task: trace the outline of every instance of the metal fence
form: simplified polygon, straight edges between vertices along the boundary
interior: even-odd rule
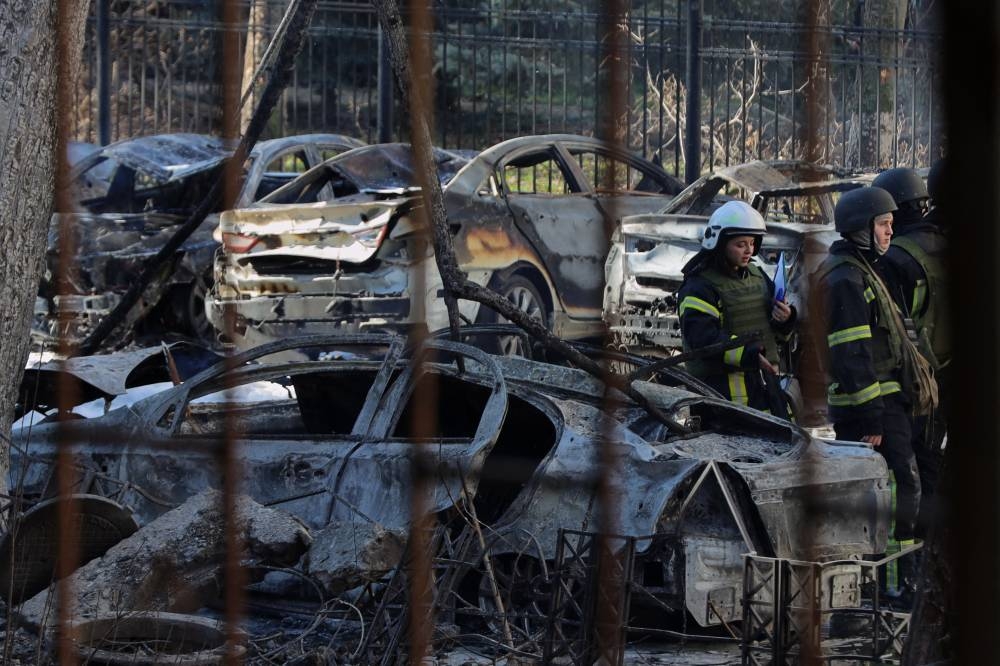
[[[798,4],[778,0],[706,1],[697,16],[684,0],[636,0],[625,17],[631,33],[628,141],[635,151],[660,159],[669,171],[684,174],[686,126],[699,137],[700,153],[696,166],[707,169],[757,158],[793,158],[803,156],[806,85],[818,85],[826,100],[818,134],[822,159],[848,167],[881,168],[899,164],[925,166],[940,152],[940,114],[936,111],[934,55],[940,40],[914,8],[902,31],[866,20],[860,0],[832,0],[819,33],[823,60],[811,62],[804,43],[807,25]],[[555,132],[594,134],[601,103],[600,16],[598,0],[552,0],[532,4],[515,0],[485,0],[475,3],[449,0],[435,4],[436,141],[443,147],[480,149],[511,136]],[[110,17],[111,113],[112,139],[169,131],[214,132],[219,126],[218,52],[223,28],[213,1],[175,0],[153,3],[115,3]],[[361,2],[321,2],[293,81],[271,123],[272,135],[325,131],[350,134],[371,142],[377,138],[378,26],[371,5]],[[82,140],[97,141],[97,22],[91,21],[87,42],[86,73],[79,85],[76,134]],[[269,40],[287,4],[271,1],[263,25],[249,26]],[[689,118],[685,100],[692,82],[699,87],[698,117]],[[405,139],[399,112],[391,135]],[[700,77],[691,79],[686,70],[691,57]],[[235,27],[245,44],[248,23]]]

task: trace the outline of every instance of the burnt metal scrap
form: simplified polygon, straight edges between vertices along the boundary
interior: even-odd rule
[[[79,339],[113,309],[142,268],[164,246],[220,177],[226,159],[234,150],[217,137],[191,134],[167,134],[127,139],[96,150],[77,162],[70,176],[74,196],[80,210],[67,215],[74,235],[74,272],[65,294],[57,291],[55,281],[60,261],[58,236],[61,215],[55,215],[50,226],[46,273],[39,290],[46,306],[37,318],[36,334],[46,340],[58,334],[55,320],[58,312],[72,313],[72,325],[64,333]],[[165,322],[174,329],[205,340],[212,336],[204,318],[204,296],[211,283],[212,259],[219,244],[213,237],[214,224],[203,224],[182,244],[174,258],[164,266],[157,288],[158,295],[143,306],[147,313],[162,299]],[[245,165],[235,206],[249,205],[330,156],[363,145],[360,141],[339,135],[317,134],[262,141],[252,149]]]
[[[611,411],[603,410],[604,383],[582,371],[521,358],[492,356],[466,344],[433,340],[417,350],[408,350],[400,338],[367,334],[316,337],[265,345],[207,369],[179,385],[97,418],[63,422],[74,445],[80,492],[103,495],[132,508],[139,525],[148,524],[196,494],[219,484],[217,456],[228,410],[236,419],[244,489],[257,502],[289,512],[315,532],[334,524],[368,524],[396,532],[409,529],[412,399],[433,378],[439,390],[437,435],[424,443],[432,480],[427,503],[445,542],[466,544],[447,557],[448,590],[438,595],[439,617],[491,626],[516,621],[522,641],[537,640],[539,617],[545,617],[560,530],[595,532],[597,441],[609,441],[620,464],[613,478],[621,538],[636,538],[631,579],[649,593],[633,600],[633,608],[655,608],[665,616],[692,618],[696,626],[713,627],[742,619],[743,554],[811,561],[856,560],[885,550],[890,496],[884,460],[867,445],[817,440],[795,425],[759,412],[663,383],[634,382],[634,389],[687,434],[681,435],[622,394]],[[49,492],[57,447],[56,425],[42,424],[14,435],[11,475],[26,500],[39,500]],[[495,594],[484,571],[486,556],[500,589]],[[483,542],[471,538],[470,524],[482,525]],[[805,522],[816,527],[805,541],[798,528]]]
[[[217,265],[208,318],[222,331],[224,307],[233,306],[236,316],[235,342],[244,348],[294,334],[403,328],[417,323],[434,330],[449,324],[442,297],[444,287],[414,208],[421,205],[413,149],[403,144],[384,144],[353,151],[324,163],[252,207],[223,214],[219,221],[225,250]],[[595,335],[600,329],[602,268],[608,249],[606,231],[614,216],[659,211],[681,187],[656,165],[591,138],[564,134],[514,138],[475,154],[434,150],[432,158],[442,187],[451,237],[458,263],[475,284],[489,286],[566,338]],[[461,314],[470,321],[491,322],[497,318],[471,300],[460,303]],[[618,190],[611,193],[600,188],[606,173],[615,173]],[[415,275],[423,273],[426,284],[421,293],[414,293]]]
[[[110,401],[134,388],[156,383],[184,381],[219,361],[222,357],[215,352],[187,342],[177,342],[160,346],[120,352],[114,354],[54,360],[29,365],[24,371],[14,417],[19,417],[32,410],[44,413],[54,410],[59,403],[60,392],[71,386],[77,405],[99,399]]]

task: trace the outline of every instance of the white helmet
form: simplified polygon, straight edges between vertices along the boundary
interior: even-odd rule
[[[720,207],[712,214],[704,231],[702,242],[702,247],[707,250],[716,249],[719,238],[725,236],[750,235],[758,237],[755,247],[754,255],[759,251],[761,238],[766,232],[766,225],[760,213],[748,204],[742,201],[729,201]]]

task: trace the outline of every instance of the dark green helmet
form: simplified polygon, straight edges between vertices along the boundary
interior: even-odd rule
[[[914,169],[899,167],[886,170],[878,175],[872,182],[872,186],[880,188],[888,192],[898,206],[911,201],[920,201],[929,198],[928,189],[923,180]]]
[[[891,195],[886,191],[878,187],[872,186],[852,190],[844,193],[836,204],[834,214],[836,230],[844,235],[863,230],[868,229],[869,224],[876,216],[896,211],[897,207]]]

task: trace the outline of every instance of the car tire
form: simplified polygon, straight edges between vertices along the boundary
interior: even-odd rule
[[[182,331],[198,343],[211,347],[215,346],[218,342],[217,333],[208,319],[205,309],[206,299],[213,283],[213,276],[210,272],[202,276],[197,277],[189,284],[175,289],[173,296],[172,310],[173,326],[177,331]]]
[[[513,274],[505,278],[495,279],[495,286],[491,285],[493,290],[511,302],[521,310],[541,321],[545,327],[551,329],[552,314],[546,302],[535,283],[529,278],[520,274]],[[499,354],[510,356],[529,356],[528,350],[523,349],[523,340],[518,336],[501,336],[497,341]],[[478,322],[488,324],[492,323],[505,324],[511,322],[489,308],[481,306]]]

